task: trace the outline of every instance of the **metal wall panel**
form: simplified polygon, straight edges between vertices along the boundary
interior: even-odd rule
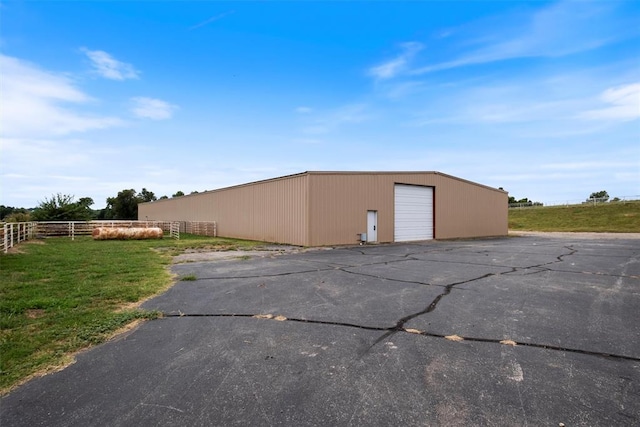
[[[361,233],[367,232],[367,211],[378,211],[377,237],[379,242],[392,242],[394,238],[394,184],[401,184],[434,187],[434,239],[444,239],[507,235],[508,229],[507,220],[508,196],[506,192],[437,172],[307,172],[300,174],[139,205],[139,220],[217,221],[219,235],[223,236],[309,246],[358,244]]]
[[[443,239],[507,235],[507,218],[508,196],[506,192],[436,172],[309,172],[309,241],[312,246],[340,244],[356,244],[359,240],[359,233],[366,232],[366,216],[368,210],[378,210],[378,242],[394,242],[394,184],[401,184],[434,187],[434,238]]]
[[[301,245],[307,245],[307,175],[301,174],[281,178],[232,187],[170,199],[166,199],[139,205],[139,219],[162,219],[170,221],[216,221],[219,236]]]
[[[389,187],[387,178],[378,174],[348,173],[327,173],[311,172],[309,178],[309,238],[311,246],[318,246],[336,244],[354,244],[360,241],[360,233],[367,233],[367,211],[378,211],[378,217],[377,238],[379,242],[388,242],[393,240],[393,231],[388,224],[393,222],[393,184]]]

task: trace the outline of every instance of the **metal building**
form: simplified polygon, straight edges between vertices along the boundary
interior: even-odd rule
[[[496,236],[508,235],[508,196],[507,192],[437,172],[305,172],[292,175],[169,199],[139,204],[139,219],[171,221],[216,221],[219,236],[307,246],[355,244],[363,240],[369,242],[391,242]]]

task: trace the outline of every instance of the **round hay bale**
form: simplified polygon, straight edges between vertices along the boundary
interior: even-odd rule
[[[121,227],[112,228],[104,227],[93,228],[92,236],[94,240],[131,240],[154,239],[163,239],[163,232],[161,228],[157,227],[142,228],[138,227],[125,228]]]

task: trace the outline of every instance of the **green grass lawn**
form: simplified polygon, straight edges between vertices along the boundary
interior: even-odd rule
[[[206,248],[214,250],[224,250],[254,247],[260,243],[182,234],[180,241],[171,239],[136,241],[95,241],[88,237],[82,237],[72,241],[68,238],[52,238],[25,242],[16,247],[11,253],[0,255],[0,394],[4,394],[12,387],[37,373],[45,372],[68,362],[72,353],[107,340],[117,330],[137,319],[153,318],[159,314],[136,309],[137,303],[168,288],[174,281],[167,267],[171,261],[170,257],[188,248]]]
[[[517,208],[509,209],[509,230],[536,231],[592,232],[627,232],[636,233],[640,232],[640,200],[631,202],[616,202],[593,205],[589,204],[564,206]]]

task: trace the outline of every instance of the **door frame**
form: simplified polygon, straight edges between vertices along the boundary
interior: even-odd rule
[[[378,229],[378,223],[377,219],[378,215],[378,210],[367,210],[367,243],[373,243],[378,241],[377,235]]]
[[[435,196],[436,190],[435,186],[408,184],[396,182],[394,184],[394,242],[405,242],[435,239],[436,231],[436,221],[435,210],[436,198]],[[407,220],[404,210],[403,212],[402,221],[399,221],[399,193],[403,193],[402,196],[407,196],[407,191],[413,192],[414,189],[419,190],[430,190],[430,197],[421,200],[427,201],[428,211],[425,211],[427,218],[431,220],[425,235],[420,238],[404,238]],[[399,225],[403,225],[403,238],[399,239]],[[402,198],[403,206],[407,206],[406,199]],[[426,226],[427,221],[418,220]],[[409,198],[418,196],[409,194]],[[411,216],[415,216],[415,212],[410,212]]]

